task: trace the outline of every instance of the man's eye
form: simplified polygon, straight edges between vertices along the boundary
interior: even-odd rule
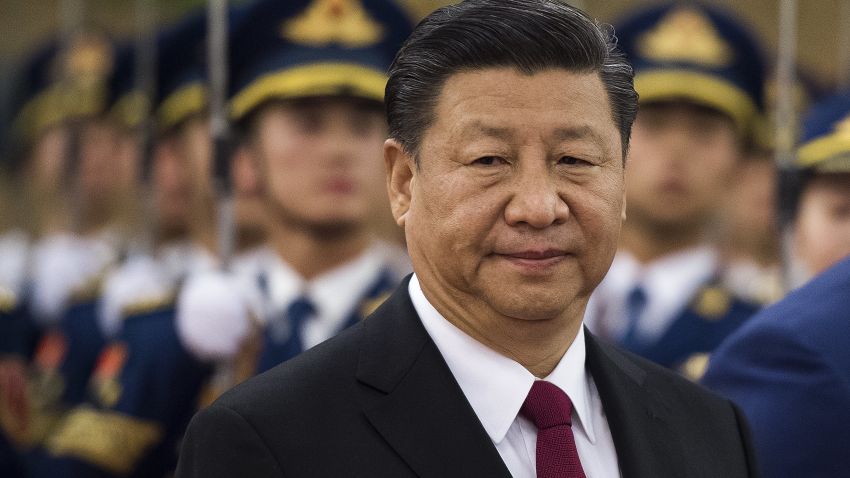
[[[592,163],[582,159],[571,156],[562,156],[559,161],[560,164],[572,165],[587,166],[592,165]]]
[[[503,158],[496,156],[485,156],[475,160],[472,164],[488,166],[493,165],[503,164],[507,162]]]

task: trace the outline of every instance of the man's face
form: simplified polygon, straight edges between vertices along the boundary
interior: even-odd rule
[[[70,137],[66,127],[54,127],[45,132],[35,141],[30,161],[30,174],[33,178],[35,199],[42,199],[46,195],[53,195],[58,194],[62,185],[62,179],[67,170],[67,159]]]
[[[253,159],[246,147],[242,145],[236,149],[231,162],[230,173],[232,180],[234,197],[235,215],[237,234],[237,248],[248,248],[257,246],[266,240],[267,217],[265,205],[262,199],[257,169],[253,163]]]
[[[850,172],[840,174],[826,174],[817,176],[810,181],[802,194],[794,230],[794,243],[796,255],[810,274],[815,275],[828,268],[850,253]]]
[[[619,132],[613,122],[605,88],[598,75],[556,69],[525,75],[511,68],[494,68],[454,74],[446,82],[435,106],[433,123],[422,137],[418,168],[405,153],[400,160],[409,165],[410,182],[399,185],[391,169],[390,185],[394,215],[404,228],[414,268],[427,294],[449,294],[455,304],[466,304],[483,312],[468,319],[480,321],[479,327],[498,327],[497,316],[531,321],[581,316],[588,296],[607,272],[614,254],[623,214],[624,171]],[[395,148],[390,140],[385,149],[389,164]]]
[[[642,104],[633,128],[626,185],[629,220],[659,227],[703,227],[716,211],[719,200],[725,195],[737,159],[740,153],[733,123],[729,118],[713,110],[683,102]]]
[[[362,226],[367,221],[371,204],[369,186],[375,183],[373,178],[382,176],[381,148],[386,135],[386,126],[382,111],[377,103],[345,98],[311,98],[303,100],[272,105],[259,112],[251,148],[258,158],[264,192],[273,220],[282,221],[296,227],[317,228],[322,230]]]

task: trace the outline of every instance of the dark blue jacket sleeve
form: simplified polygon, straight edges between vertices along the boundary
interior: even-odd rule
[[[743,411],[751,427],[757,459],[765,477],[827,477],[850,476],[850,462],[846,459],[850,445],[850,386],[845,377],[848,371],[839,371],[821,354],[821,350],[803,342],[793,329],[765,320],[756,327],[750,328],[715,353],[703,381],[704,385],[734,401]]]

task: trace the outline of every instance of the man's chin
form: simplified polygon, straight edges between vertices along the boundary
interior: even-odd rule
[[[271,221],[283,224],[288,228],[305,232],[312,235],[316,235],[324,239],[328,238],[343,237],[354,232],[359,232],[367,221],[362,215],[343,210],[338,207],[316,208],[307,211],[295,209],[280,203],[270,202],[269,206]]]
[[[526,281],[516,282],[507,280],[500,284],[488,287],[489,291],[484,294],[493,308],[502,315],[518,319],[534,321],[548,320],[563,316],[576,300],[574,291],[564,287],[564,281],[550,283],[544,282],[530,283]]]
[[[688,230],[702,222],[705,214],[693,209],[674,208],[672,204],[665,204],[646,211],[639,215],[635,213],[635,216],[642,216],[647,224],[651,224],[655,229],[675,231],[683,229]]]
[[[329,217],[313,218],[305,217],[287,216],[281,218],[281,222],[285,223],[288,227],[305,232],[310,235],[324,239],[332,239],[344,237],[360,231],[363,226],[363,221],[359,221],[346,217]]]

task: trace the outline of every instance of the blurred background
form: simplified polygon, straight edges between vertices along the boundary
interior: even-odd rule
[[[301,352],[370,314],[411,269],[403,234],[389,213],[381,151],[386,132],[383,99],[386,67],[416,21],[450,0],[233,0],[208,3],[239,7],[229,53],[232,87],[229,106],[216,76],[225,62],[207,62],[206,0],[0,0],[0,445],[0,476],[160,476],[173,470],[182,433],[191,415],[231,386]],[[626,185],[629,211],[613,266],[588,303],[585,323],[592,332],[699,381],[715,348],[760,309],[834,264],[850,250],[850,0],[705,0],[699,3],[626,0],[565,0],[601,22],[617,25],[622,47],[634,65],[641,105],[633,131]],[[341,300],[338,326],[301,337],[305,324],[321,315],[311,305],[324,277],[341,272],[325,301]],[[330,185],[305,180],[335,154],[356,166]],[[301,81],[293,91],[254,89],[255,83],[294,70]],[[292,142],[268,111],[293,113],[308,140]],[[267,279],[287,273],[291,290],[280,293]],[[343,65],[364,67],[326,71],[328,54]],[[322,122],[348,125],[323,137]],[[265,15],[286,10],[286,19]],[[287,159],[266,165],[266,156]],[[373,57],[385,62],[377,72]]]
[[[118,36],[131,34],[134,27],[135,0],[0,0],[0,30],[3,40],[0,44],[0,62],[2,79],[6,79],[15,61],[55,33],[68,18],[62,14],[65,3],[74,7],[68,8],[96,26],[103,26]],[[828,85],[846,81],[850,67],[850,38],[846,24],[850,23],[850,8],[847,1],[840,0],[798,1],[798,60],[800,65]],[[744,2],[732,0],[710,0],[703,3],[724,7],[732,11],[751,26],[767,48],[775,52],[779,32],[778,21],[780,0],[749,0]],[[569,2],[583,9],[601,21],[613,22],[631,10],[660,2],[637,0],[586,0]],[[155,2],[160,22],[165,25],[191,10],[204,5],[203,0],[159,0]],[[452,2],[444,0],[402,0],[421,17],[438,7]],[[232,4],[246,3],[245,0],[232,0]]]

